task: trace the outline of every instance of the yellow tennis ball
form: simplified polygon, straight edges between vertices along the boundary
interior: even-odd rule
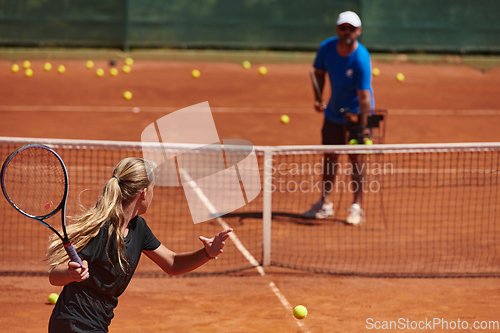
[[[52,304],[56,304],[56,303],[58,299],[58,294],[54,293],[51,293],[48,298],[49,303]]]
[[[281,119],[281,122],[285,124],[289,123],[290,119],[288,115],[282,115],[280,119]]]
[[[45,71],[50,71],[52,69],[52,65],[51,64],[47,62],[48,63],[45,63],[43,67]]]
[[[27,61],[27,60],[23,62],[23,67],[26,69],[31,67],[31,65],[30,61]]]
[[[351,139],[349,142],[349,145],[357,145],[358,143],[359,142],[355,139]]]
[[[129,66],[133,65],[134,62],[132,58],[129,57],[125,59],[125,64]]]
[[[96,70],[96,75],[100,77],[104,76],[105,73],[103,69],[101,68],[100,68]]]
[[[127,74],[131,72],[131,67],[128,65],[124,65],[122,68],[123,72]]]
[[[259,69],[259,73],[262,75],[266,75],[267,73],[267,68],[263,66],[262,65]]]
[[[364,144],[367,145],[373,145],[373,141],[369,138],[367,138],[364,140]]]
[[[308,313],[308,312],[305,306],[301,305],[299,305],[294,308],[293,313],[294,317],[298,319],[302,319],[306,317]]]
[[[12,71],[12,72],[16,73],[18,72],[20,68],[19,65],[15,64],[13,64],[11,69]]]
[[[195,69],[195,71],[194,69],[191,73],[194,78],[199,78],[201,74],[200,71]]]
[[[64,65],[59,65],[58,67],[58,71],[59,73],[63,73],[67,70],[66,69]]]
[[[380,74],[380,70],[377,68],[373,68],[372,72],[374,76],[379,76]]]
[[[403,74],[402,73],[398,73],[396,76],[396,79],[400,82],[402,82],[405,78]]]
[[[126,100],[130,100],[132,97],[132,93],[129,91],[125,91],[123,95]]]
[[[111,74],[109,75],[116,76],[117,76],[119,72],[118,71],[116,68],[111,68],[109,72]]]
[[[86,68],[88,69],[92,69],[94,66],[94,62],[92,60],[88,60],[86,63]]]
[[[31,68],[27,68],[25,71],[25,76],[30,77],[33,75],[33,72]]]
[[[250,69],[251,67],[251,63],[248,61],[243,61],[242,66],[246,69]]]

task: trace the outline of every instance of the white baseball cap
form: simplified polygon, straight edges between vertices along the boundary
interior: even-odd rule
[[[341,25],[346,23],[351,25],[357,28],[362,26],[361,25],[361,21],[358,15],[355,13],[351,11],[346,11],[339,14],[337,22],[337,25]]]

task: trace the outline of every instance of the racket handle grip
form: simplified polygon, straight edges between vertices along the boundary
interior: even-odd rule
[[[64,244],[64,247],[69,256],[70,260],[74,262],[76,262],[81,266],[82,266],[82,262],[76,251],[71,242],[70,240],[68,243]]]

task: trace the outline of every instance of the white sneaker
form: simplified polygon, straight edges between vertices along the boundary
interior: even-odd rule
[[[313,205],[310,210],[302,214],[302,217],[311,219],[315,219],[316,217],[316,213],[321,209],[323,204],[322,199],[321,199],[314,204]]]
[[[359,225],[364,222],[365,222],[363,210],[361,208],[359,204],[352,204],[349,210],[349,214],[346,220],[347,223],[358,226]]]
[[[319,210],[315,215],[316,219],[324,219],[330,217],[332,217],[334,214],[333,207],[333,203],[329,203],[331,204],[323,204],[322,206]]]

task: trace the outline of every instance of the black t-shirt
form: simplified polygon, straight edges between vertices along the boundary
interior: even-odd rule
[[[128,285],[138,264],[141,254],[143,250],[156,250],[161,244],[149,228],[143,218],[137,216],[129,222],[129,231],[125,239],[126,254],[129,264],[126,274],[121,268],[118,259],[116,248],[116,242],[112,236],[108,245],[108,256],[105,249],[108,237],[109,222],[104,225],[99,232],[79,253],[81,258],[88,261],[90,278],[82,282],[72,282],[64,287],[52,313],[49,324],[49,332],[108,332],[108,327],[114,315],[113,310],[117,306],[118,298],[124,291]],[[109,254],[112,264],[108,258]]]

